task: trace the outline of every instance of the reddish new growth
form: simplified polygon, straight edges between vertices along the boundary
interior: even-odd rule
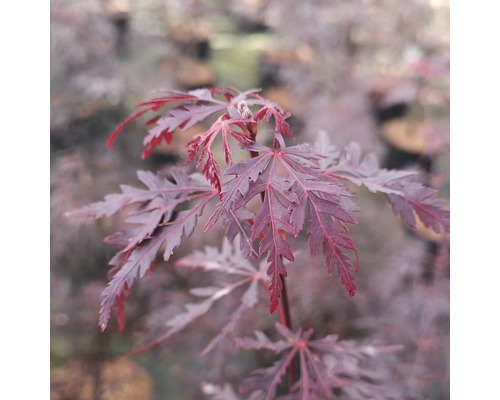
[[[352,144],[342,151],[337,151],[323,135],[314,146],[307,144],[286,146],[285,139],[293,136],[286,119],[290,116],[277,105],[258,95],[256,89],[241,93],[227,86],[183,92],[171,91],[160,97],[140,103],[137,111],[116,128],[108,140],[108,148],[127,124],[147,113],[156,113],[145,124],[150,128],[144,139],[144,159],[163,141],[170,143],[175,139],[174,131],[183,131],[217,113],[218,117],[209,129],[195,136],[187,145],[187,163],[201,169],[202,175],[173,168],[170,177],[140,171],[139,178],[146,188],[122,187],[122,193],[107,196],[104,200],[68,214],[72,216],[102,218],[135,204],[135,208],[126,221],[133,225],[132,229],[110,236],[106,242],[123,247],[111,261],[110,281],[102,296],[100,326],[105,330],[112,308],[116,311],[121,329],[124,324],[124,294],[150,270],[161,248],[164,260],[168,260],[183,238],[190,236],[197,227],[198,218],[208,209],[211,214],[203,231],[209,231],[220,219],[227,237],[231,242],[238,236],[242,255],[247,259],[266,257],[270,311],[277,310],[287,271],[285,259],[293,263],[294,255],[288,239],[306,234],[310,254],[314,256],[321,248],[325,267],[329,275],[338,275],[350,296],[355,294],[354,274],[358,267],[356,247],[349,232],[349,225],[357,223],[352,213],[358,210],[345,183],[364,185],[372,192],[381,192],[404,223],[415,228],[417,218],[427,227],[437,232],[449,232],[449,213],[440,201],[433,199],[436,191],[412,181],[413,173],[380,169],[372,155],[362,157],[359,146]],[[270,123],[273,148],[256,143],[256,134]],[[247,160],[235,163],[234,146],[250,155]],[[219,155],[224,159],[224,166],[218,163]]]

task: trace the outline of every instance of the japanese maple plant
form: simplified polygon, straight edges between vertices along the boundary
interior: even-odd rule
[[[238,306],[201,353],[208,353],[230,336],[246,311],[277,314],[274,339],[260,331],[231,340],[240,349],[269,350],[276,354],[277,361],[242,380],[240,392],[254,398],[272,399],[282,396],[287,399],[393,398],[389,389],[375,379],[368,379],[370,365],[381,360],[381,355],[393,348],[360,345],[353,341],[341,340],[334,334],[321,338],[313,338],[313,327],[292,327],[286,279],[297,252],[290,243],[292,238],[304,239],[312,257],[321,252],[326,274],[337,276],[351,298],[356,294],[355,274],[359,266],[357,249],[349,230],[358,211],[351,185],[364,186],[370,191],[381,193],[406,225],[415,229],[418,221],[437,233],[450,232],[449,211],[443,207],[444,201],[435,198],[436,191],[417,182],[415,172],[380,169],[373,154],[363,155],[359,146],[353,143],[343,149],[334,148],[326,134],[319,134],[316,143],[296,144],[287,119],[290,115],[278,105],[260,96],[258,89],[240,92],[228,86],[186,92],[170,91],[137,105],[137,111],[115,128],[106,144],[110,148],[126,125],[149,113],[142,157],[147,158],[155,148],[164,142],[169,144],[182,132],[205,120],[214,121],[208,130],[194,136],[186,145],[187,155],[185,165],[171,167],[168,173],[137,172],[142,187],[121,186],[121,193],[107,195],[104,200],[68,213],[72,217],[104,218],[119,212],[126,213],[130,229],[122,230],[106,238],[104,242],[122,248],[110,261],[109,282],[102,294],[99,325],[104,332],[114,311],[120,330],[124,329],[126,296],[136,281],[149,273],[158,257],[168,261],[176,249],[198,228],[206,232],[221,224],[226,237],[219,248],[208,247],[178,259],[174,267],[214,272],[230,279],[221,279],[219,287],[193,288],[190,293],[203,300],[187,304],[181,313],[167,321],[164,335],[134,352],[147,351],[180,331],[197,318],[209,313],[214,303],[244,289]],[[223,398],[240,398],[232,389],[213,385],[208,392]],[[268,309],[259,307],[258,291],[267,291]],[[203,214],[207,217],[203,226],[197,226]],[[359,367],[352,368],[353,359]]]

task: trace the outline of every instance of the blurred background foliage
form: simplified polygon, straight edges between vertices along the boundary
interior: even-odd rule
[[[143,128],[138,123],[129,128],[109,152],[104,146],[108,135],[138,102],[164,89],[188,90],[213,85],[229,85],[241,90],[259,87],[264,95],[293,113],[289,121],[298,142],[314,141],[319,130],[327,132],[338,148],[354,140],[366,150],[376,153],[385,167],[413,169],[444,198],[449,198],[449,0],[212,0],[51,0],[51,399],[206,399],[201,382],[230,383],[234,386],[263,360],[259,356],[235,350],[229,343],[204,359],[197,356],[212,332],[218,332],[217,316],[199,321],[152,352],[126,360],[118,358],[164,329],[164,322],[190,300],[186,290],[203,280],[195,274],[187,275],[159,262],[153,278],[141,281],[127,301],[127,328],[121,334],[113,323],[102,335],[97,326],[100,294],[106,283],[107,263],[114,253],[101,240],[121,226],[120,216],[101,221],[67,220],[63,212],[102,199],[106,194],[117,192],[119,184],[136,184],[136,169],[156,170],[185,159],[184,143],[207,126],[201,124],[178,136],[171,146],[158,148],[145,162],[140,157]],[[312,260],[304,253],[289,271],[289,292],[296,326],[313,327],[319,336],[335,332],[343,338],[404,345],[396,366],[410,399],[449,399],[449,238],[433,235],[423,229],[409,233],[382,200],[364,191],[358,199],[363,211],[353,232],[359,251],[361,267],[356,277],[359,290],[354,300],[347,297],[337,281],[326,278],[320,257]],[[219,245],[220,231],[208,235],[194,234],[176,254],[177,258],[205,245]],[[244,323],[253,330],[269,328],[275,319],[262,307]]]

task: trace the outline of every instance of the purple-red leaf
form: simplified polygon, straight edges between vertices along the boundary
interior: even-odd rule
[[[400,349],[398,346],[384,347],[377,347],[370,345],[362,345],[353,341],[341,341],[333,334],[317,340],[311,339],[313,330],[293,332],[277,322],[276,329],[283,338],[273,342],[263,333],[259,331],[255,332],[255,338],[242,338],[236,340],[236,345],[241,348],[258,350],[266,349],[282,355],[271,367],[255,370],[251,376],[245,379],[240,387],[240,392],[245,393],[262,392],[261,399],[269,400],[273,399],[287,369],[297,357],[300,364],[300,375],[297,381],[283,398],[288,400],[321,399],[353,398],[358,399],[381,399],[393,400],[401,398],[401,393],[388,389],[390,381],[390,370],[384,357]],[[380,371],[388,371],[385,375]]]
[[[123,323],[123,309],[124,291],[130,290],[136,280],[142,278],[151,267],[156,258],[156,254],[160,247],[161,243],[153,242],[140,247],[131,252],[122,265],[117,265],[118,270],[114,275],[102,293],[99,324],[101,331],[105,331],[111,312],[114,307],[118,307],[117,310],[122,312],[117,319]]]
[[[270,152],[257,157],[241,162],[232,166],[225,171],[225,175],[235,175],[235,177],[223,185],[221,192],[222,199],[217,205],[215,211],[208,221],[204,229],[205,232],[212,227],[222,215],[227,215],[233,209],[233,205],[236,201],[244,198],[247,194],[251,183],[255,183],[262,172],[267,168],[272,156]]]
[[[221,194],[222,198],[206,225],[205,230],[210,229],[222,215],[227,226],[233,220],[237,212],[242,209],[256,196],[261,195],[262,205],[256,213],[250,236],[249,252],[253,243],[259,242],[258,254],[262,255],[267,252],[268,274],[272,277],[269,289],[270,311],[276,310],[282,290],[282,281],[287,275],[284,259],[294,261],[294,255],[285,235],[298,236],[303,229],[306,218],[310,214],[308,231],[311,254],[315,254],[321,242],[327,271],[331,274],[336,270],[351,296],[356,290],[352,274],[355,269],[343,249],[356,253],[356,248],[349,235],[345,224],[356,222],[342,200],[351,195],[340,185],[339,180],[320,173],[310,167],[309,161],[319,159],[310,147],[301,145],[285,148],[282,140],[277,140],[282,147],[277,152],[254,145],[248,148],[252,151],[263,151],[260,155],[232,166],[224,174],[236,176],[223,185]],[[233,221],[231,231],[227,231],[231,238],[241,232],[244,236],[245,231],[242,227],[238,230],[236,225],[238,221]]]
[[[119,266],[119,269],[108,284],[103,293],[102,298],[99,324],[102,330],[105,329],[112,309],[116,304],[118,299],[125,290],[129,290],[136,280],[143,277],[153,264],[160,249],[164,245],[163,257],[166,262],[169,259],[174,249],[180,245],[182,236],[189,237],[193,232],[198,218],[202,213],[204,207],[216,193],[206,195],[207,198],[197,204],[191,209],[179,212],[176,218],[171,222],[157,229],[151,238],[143,241],[140,245],[135,247],[123,265]]]
[[[120,327],[123,328],[124,320],[124,292],[130,289],[136,280],[143,277],[153,264],[160,249],[164,245],[164,260],[168,259],[175,248],[180,245],[182,236],[188,236],[192,234],[198,218],[201,214],[205,205],[217,194],[210,185],[199,183],[194,176],[189,176],[181,170],[174,168],[171,171],[172,180],[167,179],[164,175],[141,171],[137,172],[139,179],[147,188],[143,189],[122,185],[122,194],[107,195],[104,201],[98,202],[79,210],[67,214],[70,216],[99,218],[111,215],[134,203],[138,204],[126,220],[129,224],[134,224],[134,228],[122,231],[110,236],[106,239],[108,243],[121,246],[122,250],[114,256],[110,263],[113,267],[110,273],[110,280],[102,295],[100,326],[103,331],[109,319],[112,309],[116,308]],[[178,212],[177,207],[191,201],[198,201],[192,208]]]
[[[243,257],[248,258],[257,258],[258,254],[253,248],[251,237],[251,227],[255,217],[254,213],[244,208],[241,208],[235,211],[229,210],[225,215],[223,221],[223,225],[227,239],[232,243],[238,235],[239,239],[240,247]]]
[[[386,194],[386,197],[390,203],[395,214],[400,216],[403,221],[412,228],[416,228],[416,223],[415,216],[417,216],[424,226],[432,230],[437,233],[446,232],[450,232],[450,215],[449,210],[444,209],[444,202],[439,199],[432,199],[435,195],[437,191],[433,189],[427,188],[417,183],[412,183],[407,186],[400,189],[400,194]]]
[[[146,113],[152,111],[157,111],[161,108],[167,104],[180,101],[196,100],[198,98],[192,94],[172,91],[169,91],[170,95],[146,101],[138,104],[135,108],[143,108],[143,109],[133,114],[126,119],[116,127],[110,136],[106,144],[109,149],[116,139],[119,134],[123,129],[128,124],[137,119]]]
[[[246,143],[247,139],[245,132],[248,126],[256,123],[253,119],[249,120],[238,118],[237,105],[249,95],[255,96],[256,89],[240,93],[230,87],[216,87],[209,89],[198,89],[187,92],[171,91],[166,92],[163,96],[139,103],[136,107],[141,110],[134,113],[117,126],[108,139],[107,148],[111,147],[119,134],[125,126],[151,111],[157,111],[167,105],[176,104],[161,115],[157,115],[147,121],[146,125],[151,127],[143,142],[145,148],[142,154],[143,159],[148,157],[154,149],[164,141],[169,144],[172,140],[175,129],[186,130],[216,113],[223,111],[240,121],[231,121],[232,125],[241,127],[241,133],[231,128],[227,130],[241,143]],[[227,140],[223,143],[226,160],[230,165],[231,161],[230,149]],[[206,170],[215,173],[214,164],[210,162],[211,165]]]
[[[145,171],[138,171],[137,174],[139,179],[148,189],[141,189],[126,185],[121,185],[122,194],[110,194],[105,196],[104,201],[97,202],[77,210],[75,210],[65,213],[69,217],[91,217],[96,218],[109,217],[130,204],[152,200],[158,196],[162,196],[167,199],[173,198],[187,189],[185,188],[180,188],[170,181],[163,174],[155,174]],[[173,168],[172,173],[176,176],[180,176],[185,173]],[[200,190],[207,189],[198,184],[198,188],[190,187],[187,190],[192,191],[199,188]]]
[[[351,213],[341,203],[341,198],[349,196],[348,192],[340,186],[337,180],[319,174],[300,162],[303,153],[293,152],[293,158],[284,153],[283,159],[287,162],[283,164],[295,182],[293,187],[294,191],[299,197],[299,201],[291,204],[292,210],[292,220],[295,224],[295,234],[298,235],[304,223],[306,212],[309,216],[309,222],[307,231],[309,248],[312,255],[315,255],[321,242],[325,265],[330,276],[336,270],[348,292],[349,296],[353,296],[357,289],[354,283],[353,273],[356,269],[352,264],[346,254],[340,247],[352,251],[356,254],[356,246],[350,238],[345,223],[355,224],[356,222]]]
[[[284,137],[293,137],[290,127],[286,121],[286,120],[290,115],[290,113],[286,113],[281,107],[276,104],[269,101],[259,96],[256,96],[265,104],[255,113],[254,118],[255,121],[261,121],[261,124],[268,122],[271,117],[273,117],[275,124],[274,130],[280,134]]]
[[[293,228],[289,221],[289,213],[286,201],[273,184],[272,174],[268,174],[268,188],[264,197],[263,205],[255,217],[255,223],[252,228],[251,238],[253,242],[260,237],[259,251],[259,255],[263,255],[267,250],[269,253],[267,259],[269,266],[267,272],[271,277],[271,282],[269,286],[269,291],[270,313],[274,312],[278,306],[282,288],[281,276],[286,277],[287,273],[283,258],[294,261],[294,258],[291,247],[287,240],[282,235],[282,231],[293,235]]]
[[[214,158],[212,150],[212,146],[216,138],[221,134],[223,145],[223,153],[225,158],[226,164],[231,165],[233,164],[232,152],[229,144],[228,135],[232,136],[241,144],[252,144],[254,141],[249,136],[244,134],[246,128],[244,124],[246,120],[242,119],[237,120],[229,119],[228,115],[224,114],[214,123],[208,131],[196,135],[186,146],[188,155],[187,164],[191,163],[197,154],[200,153],[196,166],[198,168],[206,157],[206,161],[202,171],[214,187],[216,187],[219,193],[221,192],[220,174],[220,170],[218,165]],[[238,127],[242,132],[236,131],[233,126]]]
[[[166,129],[156,136],[149,134],[144,138],[143,144],[146,148],[143,150],[142,157],[144,159],[148,158],[153,150],[158,146],[164,141],[168,144],[172,143],[173,137],[173,131],[168,131],[170,130]]]
[[[408,178],[415,176],[416,173],[412,171],[390,170],[380,168],[376,157],[372,154],[368,154],[363,157],[359,144],[355,143],[350,143],[341,154],[337,164],[329,167],[327,171],[352,182],[359,186],[363,185],[368,188],[371,192],[394,193],[398,193],[398,189],[393,185],[403,182],[407,182]]]
[[[444,208],[444,202],[438,199],[433,199],[437,191],[410,180],[415,174],[415,172],[381,169],[373,155],[369,154],[363,157],[359,145],[352,143],[342,152],[337,165],[329,165],[324,172],[333,176],[347,180],[357,185],[365,185],[370,191],[383,193],[392,207],[394,214],[399,215],[404,223],[412,228],[416,228],[416,216],[420,219],[424,226],[438,233],[446,233],[450,231],[450,211]]]

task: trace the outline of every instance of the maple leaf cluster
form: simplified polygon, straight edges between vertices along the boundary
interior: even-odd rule
[[[300,377],[292,386],[290,392],[285,396],[279,397],[285,399],[340,399],[347,395],[349,399],[381,399],[388,400],[401,398],[397,390],[389,390],[379,383],[389,380],[377,367],[384,363],[384,358],[398,350],[400,346],[392,346],[380,347],[369,345],[361,345],[353,341],[341,340],[335,335],[329,335],[320,339],[313,339],[313,329],[293,331],[276,322],[276,330],[283,339],[272,342],[262,331],[255,331],[255,338],[248,337],[236,339],[236,346],[246,349],[269,350],[281,356],[272,366],[254,371],[252,375],[243,381],[240,388],[241,393],[257,393],[256,398],[267,400],[275,399],[277,391],[289,367],[297,357],[300,361]]]
[[[160,252],[167,261],[184,238],[192,235],[205,208],[213,207],[203,231],[208,231],[221,220],[226,237],[232,242],[238,236],[241,253],[247,259],[266,257],[267,288],[271,313],[279,308],[279,302],[287,272],[286,263],[295,261],[290,238],[305,235],[311,255],[316,255],[321,248],[327,274],[339,276],[350,297],[356,293],[354,274],[358,267],[357,250],[349,231],[349,225],[357,224],[353,214],[358,209],[346,184],[364,185],[371,191],[383,194],[396,214],[410,227],[415,228],[418,220],[437,233],[450,231],[449,212],[443,206],[443,202],[434,198],[436,191],[415,182],[412,172],[382,170],[372,155],[362,155],[359,145],[353,144],[340,151],[330,144],[326,135],[320,135],[314,145],[304,144],[289,146],[285,141],[294,137],[286,120],[289,116],[280,106],[260,96],[257,90],[240,92],[226,86],[183,92],[171,91],[159,97],[140,103],[137,111],[119,125],[111,135],[107,143],[110,147],[126,125],[148,113],[152,117],[145,122],[149,129],[143,141],[145,159],[162,142],[170,143],[180,134],[199,122],[218,116],[209,129],[193,137],[186,146],[187,156],[186,164],[194,164],[202,173],[189,173],[179,168],[172,168],[169,176],[161,173],[139,172],[137,176],[145,187],[139,188],[123,185],[120,193],[106,196],[104,200],[69,213],[73,217],[107,217],[119,211],[130,213],[125,221],[133,227],[105,238],[108,243],[122,248],[110,262],[109,282],[102,295],[100,326],[104,331],[114,308],[121,330],[125,324],[124,311],[125,296],[136,280],[150,272]],[[209,297],[204,306],[189,306],[185,318],[174,323],[168,336],[200,314],[219,296],[215,290],[198,294]],[[273,145],[269,148],[257,142],[257,131],[265,127],[270,130]],[[246,160],[234,163],[234,145],[250,156]],[[224,167],[217,161],[219,152],[223,155]]]

